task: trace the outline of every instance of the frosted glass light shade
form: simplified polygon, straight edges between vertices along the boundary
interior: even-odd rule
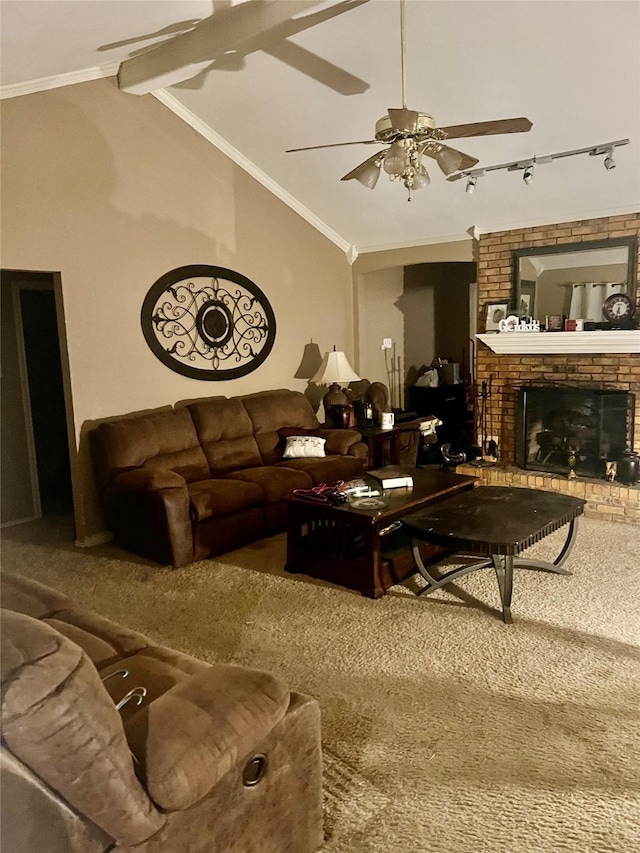
[[[386,172],[391,175],[398,176],[402,175],[408,163],[407,154],[403,143],[401,141],[392,143],[385,156],[383,163],[383,167]]]
[[[316,374],[312,377],[311,381],[317,384],[328,384],[332,383],[347,384],[353,381],[360,381],[360,377],[355,372],[351,366],[344,352],[334,350],[325,354],[322,363]]]
[[[412,189],[416,190],[428,186],[430,183],[430,177],[424,165],[421,165],[417,171],[413,178]]]
[[[378,152],[355,168],[340,179],[343,181],[355,179],[364,186],[373,189],[376,185],[380,174],[382,153]]]
[[[460,169],[463,159],[463,154],[456,150],[445,146],[435,153],[435,158],[442,171],[446,176]]]

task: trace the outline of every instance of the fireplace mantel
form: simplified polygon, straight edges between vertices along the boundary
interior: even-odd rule
[[[587,332],[499,332],[480,334],[476,337],[496,353],[523,354],[588,353],[640,353],[640,330],[620,331],[610,331],[598,330]]]

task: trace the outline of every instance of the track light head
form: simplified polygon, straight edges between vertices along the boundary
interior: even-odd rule
[[[469,175],[467,181],[465,192],[471,195],[474,191],[477,183],[477,176],[473,175]]]
[[[613,158],[613,149],[610,149],[607,154],[604,160],[604,166],[607,171],[609,171],[616,168],[616,164]]]
[[[533,163],[525,168],[523,176],[523,180],[525,184],[530,185],[533,181],[533,176],[534,168]]]

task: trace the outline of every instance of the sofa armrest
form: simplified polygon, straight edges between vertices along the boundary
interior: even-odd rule
[[[323,428],[318,430],[318,434],[322,437],[326,439],[326,452],[329,454],[348,455],[352,455],[351,448],[361,441],[361,434],[355,430],[347,429],[327,429]]]
[[[219,664],[211,667],[172,688],[133,716],[125,725],[129,745],[138,762],[137,769],[150,797],[165,811],[185,810],[205,796],[228,771],[251,753],[284,716],[289,706],[290,691],[282,679],[264,672],[244,667]]]
[[[193,536],[188,489],[184,478],[170,470],[131,469],[118,475],[106,489],[104,495],[108,523],[117,544],[126,549],[166,564],[181,566],[193,560]]]
[[[155,491],[166,488],[186,488],[186,482],[183,477],[171,470],[151,470],[139,468],[120,473],[114,480],[113,487],[120,489],[143,492]]]

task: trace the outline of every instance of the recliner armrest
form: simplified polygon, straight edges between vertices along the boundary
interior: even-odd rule
[[[276,676],[250,668],[217,664],[175,686],[133,716],[125,725],[129,745],[138,762],[137,769],[150,797],[163,809],[170,811],[183,810],[203,798],[232,767],[251,753],[284,716],[289,706],[290,692],[284,681]]]
[[[184,478],[171,470],[132,469],[119,474],[105,490],[104,497],[107,516],[116,544],[156,560],[176,566],[184,565],[193,559],[193,536],[188,488]]]
[[[174,471],[162,469],[152,470],[140,468],[123,472],[116,477],[113,483],[113,487],[133,491],[155,491],[165,488],[186,488],[186,483],[185,479]]]
[[[351,448],[361,441],[361,435],[358,431],[350,429],[339,429],[319,429],[317,434],[326,439],[325,449],[327,453],[342,455],[351,455]]]

